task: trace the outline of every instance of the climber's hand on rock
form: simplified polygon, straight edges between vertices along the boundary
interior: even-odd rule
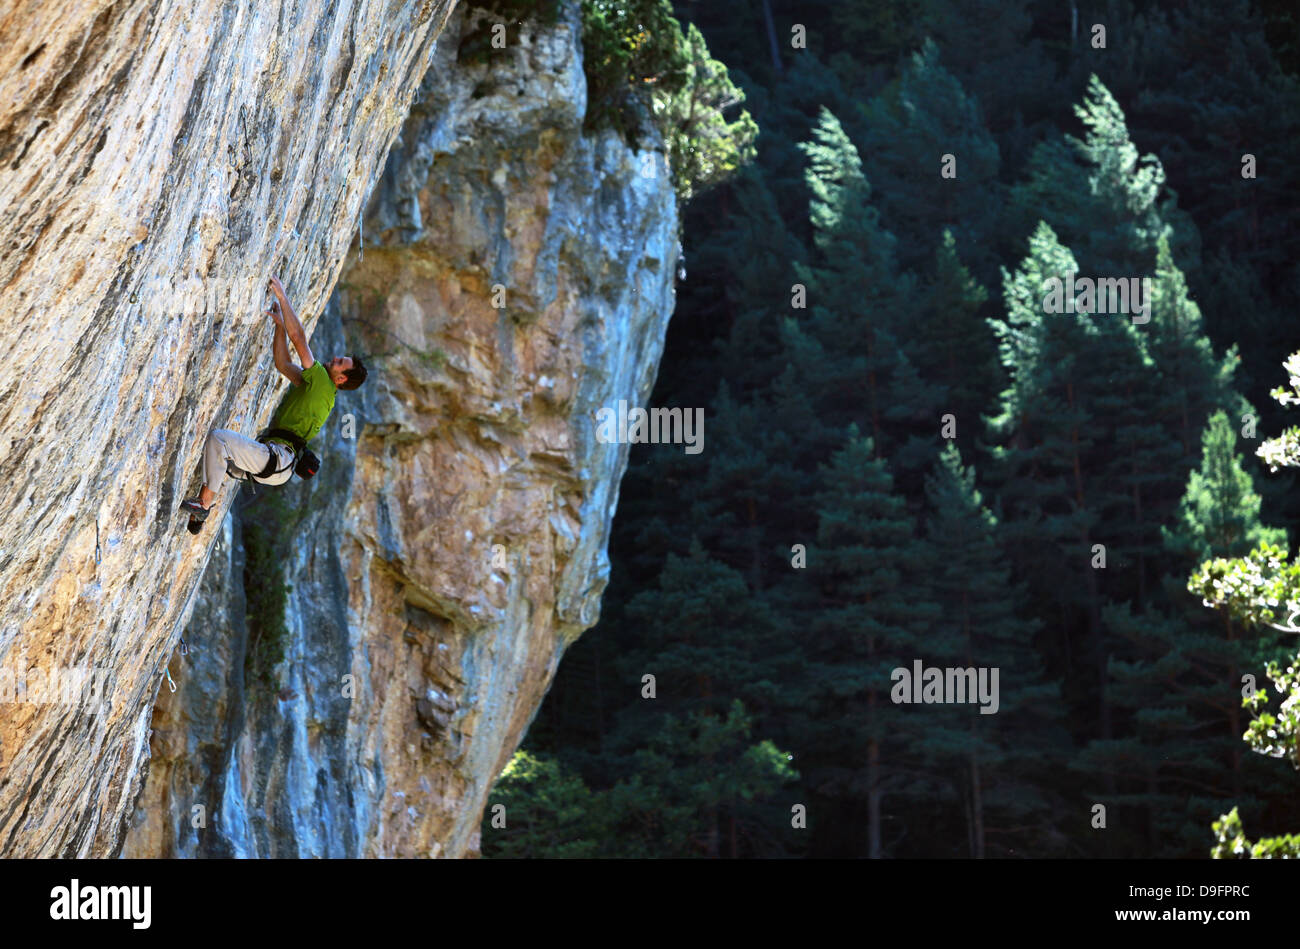
[[[274,293],[278,300],[284,298],[284,289],[279,279],[275,276],[271,276],[269,282],[269,287],[272,293]]]
[[[278,302],[274,302],[265,312],[277,325],[283,327],[283,317],[280,311]]]

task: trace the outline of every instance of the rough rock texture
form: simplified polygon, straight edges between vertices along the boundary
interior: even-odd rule
[[[482,809],[492,782],[521,740],[568,644],[595,621],[607,574],[606,543],[628,447],[597,442],[593,413],[622,399],[638,405],[649,395],[673,301],[678,249],[675,198],[658,154],[633,152],[614,133],[583,137],[584,91],[576,4],[553,30],[524,30],[518,47],[493,53],[485,66],[457,65],[455,13],[365,216],[363,254],[353,252],[316,337],[324,353],[358,351],[372,363],[372,380],[356,393],[344,392],[320,441],[324,467],[315,482],[281,489],[296,527],[288,557],[287,647],[271,690],[245,682],[248,598],[240,536],[275,503],[259,495],[227,521],[186,636],[194,650],[173,667],[180,689],[161,695],[156,711],[149,774],[123,854],[134,856],[459,856],[476,854]],[[347,438],[348,412],[356,414],[356,439]]]
[[[261,313],[267,276],[274,269],[292,289],[310,333],[333,287],[357,221],[424,72],[453,0],[262,0],[4,0],[0,5],[0,304],[6,367],[0,382],[0,689],[0,764],[0,856],[103,855],[115,852],[147,752],[151,707],[209,553],[213,530],[195,539],[174,513],[183,493],[195,490],[202,439],[213,423],[250,430],[267,421],[279,388],[269,373],[267,320]],[[18,701],[15,680],[60,681],[89,665],[107,671],[111,696],[101,713],[79,704]]]

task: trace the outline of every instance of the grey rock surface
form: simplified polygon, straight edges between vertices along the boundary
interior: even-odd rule
[[[173,665],[179,691],[162,693],[153,717],[152,759],[123,853],[128,856],[466,856],[478,853],[480,818],[490,786],[513,753],[547,692],[564,649],[597,620],[608,569],[606,546],[628,447],[596,440],[594,413],[623,399],[642,405],[652,386],[673,304],[678,242],[676,198],[651,135],[638,153],[613,132],[584,135],[585,92],[576,4],[555,28],[524,28],[519,42],[476,65],[456,62],[462,11],[453,16],[366,211],[364,249],[353,249],[312,342],[319,354],[359,352],[370,367],[370,380],[356,393],[341,392],[329,423],[313,445],[324,461],[319,477],[240,501],[225,522],[186,634],[192,653]],[[245,680],[250,617],[246,565],[249,524],[289,524],[282,577],[292,588],[284,611],[284,652],[269,688]],[[278,389],[266,349],[255,374]]]

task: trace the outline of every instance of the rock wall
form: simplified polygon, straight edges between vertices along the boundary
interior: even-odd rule
[[[359,352],[371,368],[370,380],[356,393],[343,392],[319,441],[324,468],[315,480],[242,500],[225,523],[186,636],[192,652],[172,665],[179,690],[161,694],[153,719],[152,761],[123,853],[129,856],[473,856],[485,797],[535,715],[565,647],[596,621],[607,574],[606,543],[628,447],[595,440],[594,412],[621,399],[640,405],[650,392],[673,302],[678,255],[676,201],[659,151],[634,152],[613,132],[584,136],[585,89],[576,3],[553,29],[524,28],[518,43],[477,65],[456,62],[462,12],[454,14],[364,217],[365,247],[353,251],[312,344],[317,353]],[[283,500],[288,512],[286,648],[270,688],[245,680],[250,604],[244,531]],[[265,352],[258,372],[273,373]]]
[[[195,489],[203,436],[214,424],[252,430],[269,417],[279,387],[266,369],[269,337],[262,312],[267,276],[275,270],[293,291],[310,333],[330,294],[358,219],[425,70],[453,0],[295,0],[85,0],[79,3],[13,0],[0,6],[0,302],[6,370],[0,377],[0,856],[101,856],[114,852],[139,781],[154,699],[208,557],[214,531],[192,538],[174,512],[181,497]],[[99,674],[104,702],[46,701],[88,670]],[[213,516],[219,525],[230,495]]]

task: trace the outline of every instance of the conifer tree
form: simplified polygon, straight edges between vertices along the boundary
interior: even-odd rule
[[[970,856],[976,858],[1018,850],[1042,855],[1042,844],[1053,821],[1044,791],[1066,737],[1060,726],[1059,688],[1044,680],[1044,669],[1032,641],[1039,622],[1023,618],[1024,583],[1014,583],[995,536],[996,522],[975,486],[975,471],[964,467],[955,443],[950,442],[941,454],[933,474],[926,477],[926,493],[930,508],[927,538],[931,560],[929,590],[944,613],[938,627],[950,641],[937,655],[956,667],[999,669],[999,704],[996,713],[985,715],[959,706],[928,730],[920,748],[933,759],[958,769],[967,818]],[[936,652],[934,635],[926,638],[927,656]]]
[[[1184,267],[1199,264],[1199,233],[1190,218],[1177,207],[1177,195],[1167,186],[1165,173],[1155,154],[1141,156],[1132,142],[1122,109],[1095,74],[1090,80],[1084,101],[1074,109],[1087,130],[1083,140],[1069,134],[1048,139],[1036,147],[1028,165],[1027,180],[1013,188],[1012,217],[1014,228],[1026,233],[1037,219],[1045,221],[1076,254],[1083,275],[1113,277],[1150,275],[1155,268],[1158,241],[1167,236],[1174,260]]]
[[[798,269],[808,287],[810,316],[787,330],[787,345],[804,384],[813,394],[816,411],[834,431],[860,421],[878,451],[892,453],[896,447],[905,447],[912,465],[927,453],[916,451],[917,425],[928,424],[931,433],[937,425],[943,390],[918,375],[899,342],[907,335],[917,306],[916,279],[899,272],[894,253],[897,240],[880,225],[878,211],[869,203],[870,191],[857,150],[834,115],[824,108],[812,141],[802,146],[811,160],[806,179],[812,193],[811,216],[818,255],[814,263]]]
[[[1199,433],[1209,415],[1220,408],[1248,409],[1232,389],[1232,375],[1237,361],[1235,350],[1218,359],[1203,332],[1199,308],[1189,297],[1182,271],[1174,264],[1166,237],[1157,241],[1156,269],[1149,281],[1149,324],[1133,324],[1128,335],[1141,352],[1146,371],[1117,393],[1113,473],[1109,479],[1124,500],[1116,513],[1119,532],[1115,537],[1128,561],[1132,561],[1135,584],[1126,589],[1112,588],[1115,596],[1129,596],[1140,611],[1154,591],[1148,588],[1168,569],[1162,565],[1162,540],[1157,528],[1173,519],[1186,475],[1199,460]]]
[[[935,254],[934,265],[924,290],[919,322],[907,341],[917,369],[923,378],[940,387],[944,393],[942,410],[953,413],[961,429],[969,427],[972,434],[977,436],[980,416],[992,405],[1000,375],[995,338],[982,314],[988,298],[987,290],[974,278],[958,256],[955,241],[950,231],[946,230]]]
[[[1170,180],[1179,182],[1180,203],[1198,223],[1207,251],[1227,250],[1232,257],[1248,261],[1268,286],[1278,285],[1300,257],[1300,234],[1284,216],[1269,212],[1300,190],[1300,170],[1290,158],[1290,144],[1300,132],[1300,77],[1287,75],[1267,41],[1263,16],[1250,0],[1224,0],[1216,3],[1198,3],[1167,9],[1154,6],[1139,12],[1131,29],[1114,32],[1118,52],[1104,64],[1106,84],[1128,107],[1130,123],[1160,158]],[[1245,155],[1254,156],[1254,177],[1243,177]],[[1215,49],[1215,56],[1201,55],[1205,49]]]
[[[804,653],[808,656],[810,681],[816,684],[809,727],[809,749],[802,766],[813,790],[850,811],[854,802],[865,802],[867,837],[864,848],[848,851],[874,858],[885,856],[884,809],[889,795],[925,777],[912,750],[926,728],[926,717],[919,710],[890,702],[891,672],[930,652],[939,614],[925,587],[927,550],[902,499],[895,494],[886,462],[876,457],[872,444],[853,426],[843,447],[822,470],[816,555],[819,566],[809,574],[820,584],[823,606],[811,620]]]
[[[635,595],[628,604],[626,620],[642,631],[640,646],[623,652],[614,664],[621,681],[639,689],[644,675],[654,674],[657,685],[657,706],[679,713],[705,711],[720,714],[738,697],[751,709],[762,710],[769,693],[763,683],[772,680],[767,662],[781,663],[792,647],[775,636],[771,617],[762,599],[753,597],[740,574],[710,557],[696,539],[687,558],[669,554],[655,587]]]
[[[1127,605],[1112,604],[1105,612],[1109,628],[1126,643],[1122,656],[1111,661],[1112,699],[1132,720],[1128,737],[1092,744],[1074,765],[1083,771],[1111,773],[1128,787],[1121,801],[1145,812],[1138,852],[1166,856],[1189,856],[1205,852],[1204,826],[1220,811],[1223,800],[1236,799],[1251,815],[1258,813],[1259,800],[1242,797],[1244,783],[1279,793],[1283,786],[1241,756],[1240,739],[1245,722],[1239,702],[1243,673],[1261,677],[1265,663],[1277,656],[1277,635],[1236,622],[1229,615],[1207,616],[1195,598],[1184,593],[1186,570],[1208,558],[1243,554],[1258,544],[1285,541],[1285,532],[1264,527],[1259,520],[1260,501],[1236,451],[1236,434],[1224,412],[1214,414],[1203,434],[1201,467],[1191,472],[1175,524],[1164,529],[1164,562],[1170,571],[1163,582],[1168,605],[1136,612]],[[1190,824],[1185,817],[1188,810],[1196,817]]]
[[[1002,394],[1000,412],[990,419],[1006,542],[1023,574],[1032,577],[1031,592],[1039,616],[1057,618],[1062,635],[1057,660],[1067,673],[1079,658],[1086,664],[1073,679],[1085,681],[1097,714],[1095,727],[1107,737],[1111,728],[1105,690],[1106,643],[1101,619],[1103,571],[1109,568],[1107,547],[1123,532],[1117,519],[1126,504],[1115,479],[1108,478],[1115,464],[1108,448],[1119,422],[1115,409],[1144,390],[1152,373],[1128,322],[1082,314],[1044,312],[1044,293],[1050,279],[1061,280],[1078,265],[1047,224],[1041,222],[1030,241],[1030,252],[1014,273],[1004,276],[1007,316],[990,321],[998,338],[1002,362],[1012,383]],[[1081,702],[1086,696],[1076,693],[1071,700]]]
[[[968,93],[977,99],[991,131],[997,136],[1003,155],[1013,157],[1025,152],[1036,135],[1036,127],[1051,113],[1062,93],[1054,68],[1034,30],[1029,0],[923,0],[923,28],[942,50],[946,68],[956,76]],[[1006,68],[1007,63],[1015,63],[1015,69]]]
[[[992,271],[992,237],[1003,201],[998,175],[1000,159],[997,145],[985,127],[977,103],[941,64],[937,46],[928,40],[919,52],[910,57],[897,78],[863,108],[865,173],[879,196],[885,225],[898,238],[897,253],[900,268],[918,271],[932,260],[946,228],[954,234],[966,257],[974,261],[978,272]]]

